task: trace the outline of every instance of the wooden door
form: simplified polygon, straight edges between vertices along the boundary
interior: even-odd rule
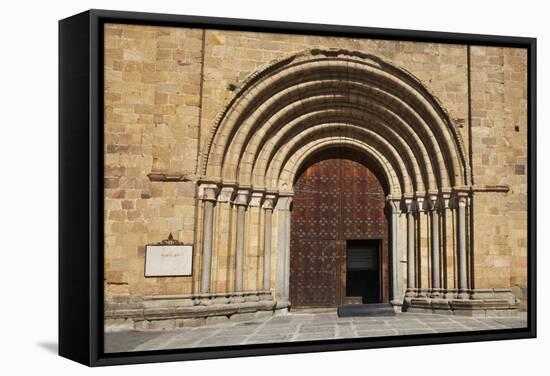
[[[388,301],[387,250],[387,221],[385,211],[385,195],[378,171],[371,167],[372,162],[354,153],[338,149],[332,149],[320,154],[306,164],[295,184],[291,221],[290,280],[290,299],[293,307],[335,307],[344,303],[346,296],[346,263],[347,241],[352,240],[378,239],[381,245],[380,280],[380,301]]]

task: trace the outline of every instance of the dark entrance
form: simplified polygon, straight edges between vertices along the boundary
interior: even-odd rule
[[[347,242],[346,292],[346,296],[350,298],[354,298],[354,303],[379,303],[381,295],[380,287],[380,240],[351,240]]]
[[[385,211],[385,185],[380,173],[372,161],[358,153],[344,149],[329,149],[319,154],[305,163],[295,182],[291,224],[290,277],[290,299],[293,307],[333,307],[350,302],[361,303],[388,302],[389,295],[387,241],[387,219]]]

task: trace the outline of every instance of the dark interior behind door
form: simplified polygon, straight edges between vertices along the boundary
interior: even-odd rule
[[[378,303],[381,301],[380,296],[380,260],[379,256],[380,248],[380,240],[349,240],[347,243],[346,265],[347,263],[346,274],[346,296],[351,297],[362,297],[362,304],[371,303]]]

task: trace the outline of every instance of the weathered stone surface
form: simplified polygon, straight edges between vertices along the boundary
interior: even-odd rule
[[[203,318],[193,318],[189,319],[176,319],[175,321],[175,325],[177,328],[196,327],[202,326],[206,325],[206,320]]]
[[[472,221],[474,286],[485,289],[518,287],[523,290],[527,284],[527,141],[527,53],[522,49],[357,39],[131,25],[109,24],[105,28],[105,156],[104,160],[105,280],[106,305],[116,321],[123,312],[139,321],[139,309],[115,298],[191,294],[199,291],[201,278],[202,220],[201,202],[197,200],[200,161],[208,152],[205,147],[221,110],[236,95],[243,82],[269,61],[313,48],[320,50],[334,49],[372,54],[412,73],[442,105],[463,140],[467,166],[471,166],[474,185],[472,210],[466,213]],[[235,289],[235,238],[237,211],[232,202],[236,187],[226,187],[222,198],[214,207],[211,292],[224,293]],[[192,277],[144,278],[145,245],[165,240],[170,232],[181,242],[194,245]],[[252,207],[247,210],[242,282],[244,291],[263,289],[263,254],[265,213],[261,208],[262,192],[251,192]],[[448,247],[443,254],[442,286],[446,287],[445,298],[453,299],[456,275],[454,214],[448,209],[442,216],[442,243]],[[422,231],[418,244],[420,287],[428,293],[430,284],[429,219],[426,212],[421,212],[419,221]],[[271,259],[270,288],[283,299],[277,302],[279,315],[287,308],[276,282],[278,253],[279,213],[274,209]],[[271,294],[244,295],[197,298],[194,303],[201,306],[261,302],[274,299]],[[178,310],[191,304],[191,299],[172,304],[178,311],[171,311],[153,302],[146,306],[164,308],[149,319],[205,312]],[[231,157],[238,160],[242,155],[236,150],[231,150]],[[245,312],[254,308],[245,304],[238,311]],[[489,188],[503,186],[510,189],[493,191]],[[445,312],[445,304],[431,307]],[[401,232],[405,234],[405,223],[401,217]],[[151,180],[149,174],[166,178]],[[475,299],[490,299],[479,295]]]
[[[229,317],[231,321],[241,322],[244,321],[253,321],[256,317],[256,315],[254,315],[258,312],[251,312],[247,313],[236,313],[232,315]]]
[[[214,325],[221,324],[225,323],[229,321],[229,318],[226,316],[212,316],[206,318],[205,321],[207,325]]]
[[[273,317],[262,320],[257,319],[252,322],[238,322],[227,319],[218,320],[215,325],[183,328],[176,330],[153,333],[125,332],[106,333],[106,348],[121,351],[151,350],[258,343],[289,342],[307,340],[322,340],[338,338],[376,337],[380,336],[426,334],[445,332],[458,332],[527,327],[526,315],[515,314],[510,317],[499,317],[494,319],[483,317],[477,318],[453,316],[427,315],[415,315],[407,313],[400,313],[395,317],[375,318],[363,317],[347,318],[344,323],[333,314],[320,317],[316,314],[304,314]]]
[[[130,319],[119,318],[121,319],[107,319],[105,322],[105,328],[106,332],[110,332],[125,331],[132,330],[134,327],[133,321]]]
[[[168,330],[176,328],[176,324],[175,320],[171,319],[173,320],[153,320],[149,321],[148,325],[148,329],[153,330]]]
[[[273,316],[274,312],[272,311],[258,311],[256,312],[255,313],[255,318],[258,319],[265,319],[270,317]]]

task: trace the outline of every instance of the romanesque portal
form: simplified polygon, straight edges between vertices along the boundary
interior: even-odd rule
[[[276,289],[277,307],[291,307],[290,292],[291,212],[295,180],[305,161],[321,150],[332,148],[344,148],[373,161],[387,183],[387,204],[391,219],[391,300],[395,306],[411,309],[446,311],[461,309],[486,308],[482,299],[476,299],[472,286],[470,236],[471,232],[470,207],[472,199],[470,173],[461,136],[443,108],[418,80],[409,74],[373,56],[355,52],[311,50],[276,62],[250,77],[239,89],[231,102],[221,114],[212,134],[202,163],[201,196],[203,203],[203,259],[201,291],[206,294],[211,288],[212,233],[225,230],[212,220],[215,205],[235,205],[238,218],[234,227],[236,247],[234,291],[243,291],[243,252],[246,223],[254,216],[263,218],[264,249],[263,278],[256,286],[261,290]],[[491,307],[509,308],[510,298],[504,291],[501,298],[491,301]],[[334,295],[335,302],[343,303],[343,292],[333,293],[328,289],[321,294]],[[425,254],[420,243],[425,233],[430,240]],[[272,234],[275,234],[276,254],[272,269]],[[402,270],[403,252],[407,258],[406,274]],[[341,289],[340,277],[334,279],[334,289]],[[453,268],[452,282],[449,283],[449,258]],[[442,238],[441,226],[446,238],[450,230],[451,244]],[[320,232],[316,247],[322,247]],[[274,209],[276,213],[276,232],[273,223]],[[296,293],[297,304],[301,305],[300,294]],[[429,276],[425,285],[422,274]]]
[[[152,64],[170,72],[154,80],[137,82],[121,95],[116,74],[106,75],[106,135],[107,151],[106,166],[106,318],[108,325],[137,328],[185,326],[198,320],[215,321],[239,316],[258,317],[305,307],[334,307],[348,303],[387,302],[397,310],[476,315],[517,310],[517,300],[511,292],[514,283],[521,284],[525,277],[498,255],[503,251],[523,261],[526,233],[513,233],[518,250],[478,246],[494,239],[496,245],[508,225],[491,197],[509,200],[508,214],[523,227],[523,183],[516,182],[516,193],[501,181],[484,181],[485,166],[493,163],[483,149],[497,143],[476,119],[493,114],[490,109],[480,111],[470,99],[485,91],[468,82],[469,59],[452,71],[460,85],[431,86],[445,94],[442,102],[425,83],[408,71],[375,55],[345,48],[315,48],[279,55],[275,60],[249,71],[245,79],[220,89],[218,81],[225,71],[207,66],[216,53],[207,44],[238,37],[228,32],[202,31],[202,55],[191,49],[192,62],[170,65],[179,47],[161,31],[143,34],[157,44],[156,54],[128,55],[132,59],[155,59]],[[144,245],[164,240],[169,232],[193,247],[191,276],[150,279],[143,276]],[[150,66],[123,62],[126,55],[106,54],[106,69],[116,69],[118,58],[130,73]],[[154,103],[134,106],[139,116],[129,116],[117,102],[121,96]],[[122,157],[120,146],[108,143],[126,139],[130,153],[138,149],[136,159]],[[472,52],[449,46],[449,64]],[[524,179],[520,152],[510,157],[519,179]],[[181,36],[189,46],[195,46],[201,35],[193,31]],[[118,217],[120,206],[129,212],[125,224]],[[173,83],[175,78],[191,83],[182,90]],[[142,130],[141,136],[123,136],[133,128]],[[497,216],[493,227],[488,228],[487,215]],[[125,35],[112,26],[113,40]],[[491,274],[496,265],[508,274]],[[184,90],[196,92],[192,97],[183,97]],[[482,149],[472,134],[480,133]],[[120,176],[121,169],[137,176]],[[445,102],[453,103],[452,110],[446,109]]]

